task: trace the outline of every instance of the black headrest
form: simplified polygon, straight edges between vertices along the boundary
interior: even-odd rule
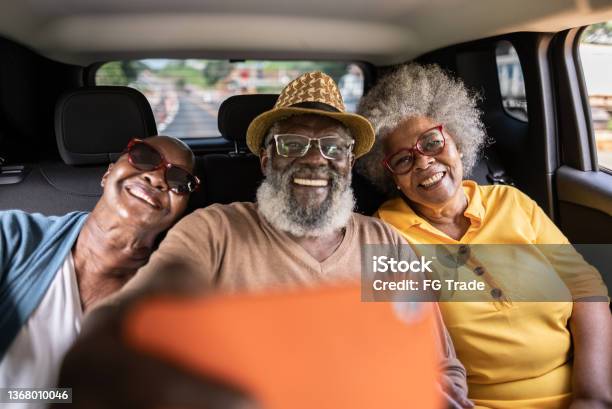
[[[104,164],[116,160],[125,148],[129,140],[136,137],[143,138],[156,135],[157,131],[153,114],[150,106],[145,96],[136,90],[128,87],[100,86],[99,87],[81,88],[64,94],[59,100],[56,106],[55,117],[55,127],[57,143],[60,154],[65,163],[70,165],[93,164]]]
[[[251,94],[249,95],[236,95],[224,100],[219,109],[218,116],[218,128],[221,134],[225,139],[237,142],[243,146],[246,142],[246,134],[248,127],[252,120],[260,114],[268,110],[272,109],[278,97],[278,94]]]

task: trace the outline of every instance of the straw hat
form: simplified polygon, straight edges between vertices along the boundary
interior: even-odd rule
[[[258,155],[265,136],[274,122],[299,114],[314,114],[326,116],[342,122],[350,131],[355,141],[354,151],[355,157],[360,157],[370,150],[374,142],[375,136],[373,128],[367,119],[359,115],[346,112],[342,97],[334,80],[323,72],[311,72],[302,75],[289,83],[280,94],[274,108],[259,115],[249,125],[246,139],[248,147],[254,154]]]

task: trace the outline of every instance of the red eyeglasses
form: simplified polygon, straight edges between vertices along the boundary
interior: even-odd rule
[[[445,138],[442,125],[439,125],[426,131],[419,136],[415,144],[410,148],[403,148],[391,154],[384,159],[382,163],[391,173],[398,174],[406,174],[411,170],[415,162],[415,151],[425,156],[435,156],[439,154],[444,150],[445,144]]]
[[[180,195],[185,195],[195,191],[199,186],[201,180],[186,170],[167,161],[161,152],[151,145],[140,139],[135,138],[130,141],[126,149],[129,163],[135,168],[142,171],[153,171],[161,168],[165,168],[164,175],[165,181],[171,191]]]

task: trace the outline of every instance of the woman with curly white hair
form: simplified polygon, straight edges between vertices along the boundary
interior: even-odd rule
[[[397,228],[411,244],[444,244],[447,249],[457,245],[456,257],[465,256],[456,266],[456,278],[484,283],[479,302],[442,302],[440,307],[458,354],[468,373],[469,396],[478,407],[495,408],[604,408],[611,404],[612,366],[612,328],[606,288],[598,272],[578,255],[561,232],[536,203],[517,189],[509,186],[483,186],[463,178],[470,173],[488,139],[477,106],[478,96],[468,90],[462,82],[435,65],[410,64],[402,66],[381,79],[361,101],[358,112],[371,121],[377,134],[375,148],[356,165],[359,171],[393,197],[381,206],[376,215]],[[568,296],[542,302],[536,297],[521,298],[518,294],[517,277],[527,271],[546,288],[529,289],[543,294],[553,286]],[[513,258],[479,256],[476,244],[512,244],[515,251]],[[545,244],[559,244],[564,251],[547,251]]]

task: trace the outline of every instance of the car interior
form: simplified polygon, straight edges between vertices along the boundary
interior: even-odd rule
[[[105,62],[153,58],[207,58],[234,63],[247,60],[284,60],[337,61],[357,64],[363,74],[363,93],[395,64],[413,61],[438,64],[455,74],[483,97],[480,105],[490,142],[470,178],[482,184],[502,183],[516,186],[538,203],[573,243],[612,243],[612,171],[600,165],[578,47],[584,27],[612,19],[612,4],[605,0],[588,0],[491,2],[480,0],[354,2],[347,0],[302,3],[266,0],[254,3],[245,1],[117,1],[35,0],[27,2],[12,0],[3,2],[0,15],[0,156],[3,162],[0,177],[0,209],[19,209],[51,215],[77,210],[90,211],[101,194],[100,179],[108,165],[119,156],[130,138],[157,135],[158,129],[150,102],[134,87],[96,84],[96,72]],[[250,120],[273,105],[277,95],[264,92],[230,96],[222,101],[217,114],[218,134],[201,139],[173,133],[191,146],[197,157],[196,173],[204,183],[191,198],[190,211],[215,203],[254,200],[255,191],[262,177],[257,157],[248,152],[244,138]],[[500,50],[511,48],[517,54],[525,95],[517,106],[522,115],[511,112],[500,88]],[[356,173],[353,180],[358,212],[371,215],[386,197]]]
[[[200,188],[191,194],[186,214],[210,205],[254,200],[263,177],[259,158],[249,151],[246,142],[247,127],[255,117],[273,107],[283,86],[298,75],[314,68],[329,72],[338,83],[349,111],[355,111],[360,98],[386,73],[403,63],[438,64],[476,92],[489,140],[469,178],[483,185],[499,184],[515,186],[536,202],[575,246],[588,245],[582,255],[600,271],[609,291],[612,287],[612,147],[612,0],[385,0],[381,1],[347,0],[326,1],[249,0],[4,0],[0,5],[0,211],[15,209],[52,216],[93,209],[102,194],[101,179],[109,165],[121,156],[130,140],[162,134],[181,139],[196,155],[194,174],[201,180]],[[399,369],[414,368],[412,390],[399,383],[407,403],[423,384],[435,387],[433,362],[419,363],[430,340],[418,335],[433,332],[428,328],[410,336],[417,346],[410,350],[398,344],[407,364]],[[171,317],[165,321],[145,314],[149,327],[137,327],[165,348],[177,344],[193,335],[197,326],[173,326],[180,320]],[[358,213],[372,216],[388,197],[354,169],[352,183]],[[279,315],[289,315],[292,303],[268,306],[258,301],[237,313],[240,318],[266,308]],[[366,337],[362,332],[352,347],[373,360],[361,360],[362,368],[377,367],[384,375],[391,365],[385,367],[360,349]],[[196,363],[202,346],[194,341],[187,362]],[[354,376],[364,385],[369,381],[367,372],[356,370]],[[266,372],[272,366],[255,353],[253,358]],[[320,377],[316,374],[309,379],[323,384],[334,372]],[[219,350],[236,346],[220,337]],[[195,311],[205,317],[210,312],[206,303]],[[191,126],[206,116],[205,130]],[[287,324],[290,334],[303,340],[301,333]],[[214,348],[209,351],[211,361],[217,363],[219,356]],[[330,345],[322,343],[321,350],[338,347],[335,337]],[[273,336],[260,342],[267,347],[275,346]],[[339,322],[349,321],[352,313],[336,317]],[[246,336],[238,332],[240,341],[253,334],[247,324]],[[181,77],[179,68],[190,72],[192,77]],[[330,381],[325,386],[332,392],[338,386]],[[437,402],[439,390],[427,392]],[[371,338],[386,343],[380,332]],[[274,321],[266,316],[262,328]],[[162,322],[168,331],[156,331]],[[597,255],[587,252],[599,245]],[[279,358],[276,363],[284,364],[289,358]],[[437,407],[429,403],[418,407]]]

